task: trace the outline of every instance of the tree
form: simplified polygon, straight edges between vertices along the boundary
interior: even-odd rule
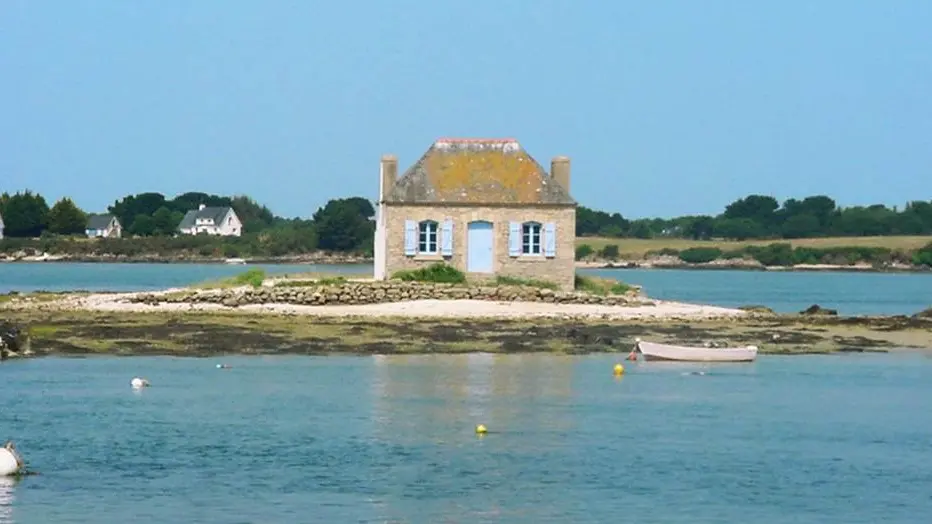
[[[818,236],[821,230],[819,220],[816,216],[807,213],[790,216],[782,225],[781,230],[783,238],[791,239],[798,238],[806,238]]]
[[[167,203],[170,209],[184,213],[192,209],[196,209],[201,205],[212,207],[232,207],[232,198],[200,192],[186,192],[175,197]],[[238,209],[236,214],[240,215]]]
[[[1,211],[5,227],[3,235],[11,237],[39,237],[47,227],[49,208],[44,198],[38,194],[27,190],[11,195],[5,194],[2,200],[3,207]]]
[[[732,240],[743,240],[763,237],[764,233],[762,226],[756,221],[750,218],[725,218],[716,220],[714,228],[714,236]]]
[[[149,192],[127,196],[120,200],[109,206],[108,210],[118,218],[123,226],[128,231],[133,232],[141,228],[134,227],[134,222],[137,217],[144,216],[151,218],[159,208],[165,206],[166,202],[165,197],[160,193]],[[141,229],[147,229],[152,226],[147,225]]]
[[[48,213],[48,230],[52,233],[63,235],[81,234],[86,230],[87,222],[87,215],[69,198],[65,197],[56,202]]]
[[[161,206],[152,216],[152,234],[172,236],[175,233],[183,217],[180,212],[174,211],[165,206]],[[144,219],[142,227],[148,227]]]
[[[356,197],[345,199],[335,199],[328,201],[326,205],[315,212],[313,216],[314,227],[317,233],[319,247],[322,249],[340,251],[358,251],[367,249],[372,243],[374,235],[375,223],[370,219],[374,214],[374,210],[367,200]]]
[[[698,216],[686,217],[685,223],[682,232],[686,237],[696,240],[705,240],[710,238],[713,232],[715,221],[711,216],[700,215]]]
[[[258,204],[256,201],[249,197],[243,195],[234,197],[231,201],[231,206],[239,217],[243,224],[243,233],[254,233],[270,227],[274,226],[276,222],[276,218],[270,209],[263,205]]]
[[[755,222],[760,226],[758,235],[764,236],[776,225],[778,217],[776,213],[780,206],[774,197],[763,195],[751,195],[738,200],[726,206],[723,217],[727,219],[749,220]]]
[[[147,236],[153,235],[156,231],[157,227],[155,219],[150,215],[140,214],[135,216],[131,222],[132,225],[127,229],[132,235]]]

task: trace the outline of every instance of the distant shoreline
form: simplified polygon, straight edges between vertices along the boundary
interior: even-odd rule
[[[0,263],[16,264],[31,263],[73,263],[96,264],[172,264],[237,265],[257,264],[278,265],[355,265],[372,264],[374,259],[349,255],[344,256],[324,255],[292,255],[280,257],[222,258],[212,257],[172,257],[150,256],[128,257],[102,256],[97,257],[49,255],[50,256],[32,256],[13,258],[6,258],[0,257]]]
[[[772,266],[737,264],[732,265],[719,263],[693,264],[686,263],[672,264],[654,264],[648,261],[621,261],[617,262],[577,262],[576,269],[602,269],[625,270],[635,269],[648,270],[679,270],[702,271],[722,271],[727,270],[767,272],[782,272],[786,273],[795,272],[809,273],[813,272],[852,273],[925,273],[932,274],[932,268],[921,266],[910,266],[876,267],[865,265],[804,264],[792,266]]]
[[[192,264],[215,265],[344,265],[348,266],[373,264],[373,259],[359,256],[319,255],[293,255],[280,257],[259,257],[236,259],[209,257],[202,258],[145,256],[139,257],[121,257],[103,256],[97,257],[37,256],[15,258],[0,258],[0,264],[49,263],[120,264]],[[644,260],[595,261],[576,261],[575,265],[576,269],[616,269],[716,271],[729,270],[779,272],[884,273],[925,273],[932,274],[932,268],[924,266],[898,265],[879,267],[863,264],[844,265],[824,264],[803,264],[791,266],[766,266],[741,261],[733,263],[719,261],[697,264],[682,262]]]

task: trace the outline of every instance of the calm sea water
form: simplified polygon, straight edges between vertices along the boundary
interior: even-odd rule
[[[643,285],[649,296],[661,299],[701,303],[730,307],[752,304],[766,305],[779,312],[796,312],[815,304],[837,309],[845,315],[876,314],[912,314],[932,306],[932,274],[827,273],[743,271],[637,270],[586,270],[581,272]],[[84,264],[62,263],[15,263],[0,265],[0,292],[45,290],[49,291],[86,290],[119,291],[150,290],[181,286],[235,275],[250,267],[262,267],[270,273],[318,272],[372,275],[372,265],[283,265],[237,266],[217,264]]]
[[[467,356],[368,357],[231,357],[232,370],[217,370],[215,359],[130,358],[44,359],[2,364],[0,438],[14,438],[30,466],[42,474],[18,481],[0,480],[0,524],[62,523],[189,522],[194,523],[418,522],[863,523],[919,523],[932,516],[932,379],[932,359],[920,354],[785,357],[765,356],[751,365],[631,364],[623,379],[611,377],[612,356],[496,356],[476,354]],[[154,386],[140,393],[129,389],[129,379],[137,373],[148,377]],[[491,433],[478,438],[472,430],[481,421]]]
[[[184,286],[196,283],[231,277],[253,268],[261,268],[270,274],[315,272],[319,273],[372,274],[372,265],[255,264],[246,265],[208,264],[91,263],[0,263],[0,293],[39,291],[65,291],[76,290],[99,291],[137,291],[154,290]]]

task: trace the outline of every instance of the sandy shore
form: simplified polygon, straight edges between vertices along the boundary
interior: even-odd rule
[[[129,302],[129,299],[141,293],[103,293],[65,298],[58,306],[83,310],[106,312],[206,311],[237,311],[258,313],[262,312],[327,317],[414,317],[437,318],[566,318],[635,319],[701,319],[722,318],[747,315],[743,310],[712,306],[652,300],[649,304],[617,306],[578,304],[562,304],[539,302],[496,302],[484,300],[416,300],[388,303],[357,305],[324,305],[262,304],[246,305],[235,308],[214,304],[162,303],[155,305]],[[180,289],[163,290],[155,294],[184,291]]]

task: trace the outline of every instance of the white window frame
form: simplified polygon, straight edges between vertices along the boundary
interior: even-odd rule
[[[521,236],[521,254],[524,256],[543,256],[543,229],[542,224],[532,221],[522,223]]]
[[[431,255],[435,255],[439,253],[439,223],[432,220],[426,220],[418,222],[417,251],[418,254]]]

